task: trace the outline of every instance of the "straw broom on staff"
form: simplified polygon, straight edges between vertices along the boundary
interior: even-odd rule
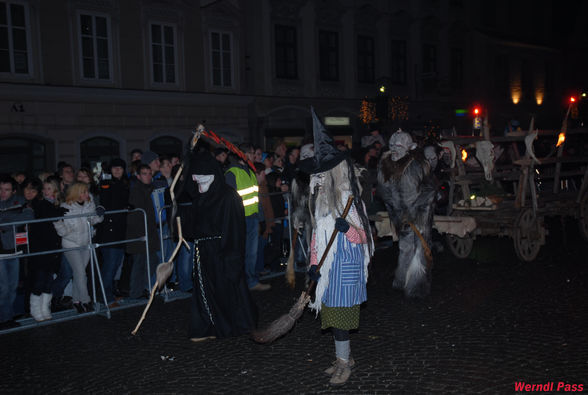
[[[274,321],[264,330],[252,332],[252,336],[253,340],[263,344],[272,342],[292,329],[296,321],[302,314],[306,305],[310,300],[310,294],[317,282],[313,280],[305,291],[301,295],[296,303],[292,307],[288,313],[283,315]],[[334,241],[337,235],[338,231],[334,229],[317,268],[317,272],[319,272]],[[341,218],[346,218],[353,202],[354,198],[352,194],[348,199],[343,213]]]

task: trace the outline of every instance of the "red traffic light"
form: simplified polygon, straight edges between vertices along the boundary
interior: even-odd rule
[[[477,107],[475,107],[473,111],[476,116],[480,114],[480,109]]]
[[[572,103],[576,101],[576,98],[573,96],[570,97],[570,102]]]

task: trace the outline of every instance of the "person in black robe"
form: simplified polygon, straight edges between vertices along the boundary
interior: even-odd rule
[[[250,332],[256,326],[257,312],[246,283],[243,264],[245,252],[245,218],[242,200],[235,190],[226,184],[220,165],[209,152],[201,151],[192,155],[186,174],[186,190],[192,199],[192,208],[189,228],[184,231],[187,240],[194,240],[193,280],[194,284],[190,313],[190,339],[195,341],[241,335]]]

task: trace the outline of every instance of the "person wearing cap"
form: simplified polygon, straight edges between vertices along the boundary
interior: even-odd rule
[[[416,146],[409,133],[399,130],[391,136],[389,143],[389,151],[383,155],[378,168],[378,192],[385,204],[392,224],[398,233],[399,241],[399,250],[398,263],[393,282],[393,288],[403,290],[406,297],[425,297],[430,293],[431,264],[430,250],[434,209],[435,184],[429,164],[420,150],[415,150]]]
[[[100,182],[99,190],[100,202],[106,211],[123,210],[128,207],[129,195],[129,181],[125,173],[126,165],[125,161],[120,158],[115,158],[110,163],[110,179],[105,178]],[[115,289],[114,282],[115,276],[124,259],[124,244],[107,246],[100,248],[103,259],[101,267],[101,273],[105,292],[108,304],[114,302],[115,297],[114,293]],[[122,213],[116,214],[106,214],[102,223],[97,226],[97,241],[100,243],[117,242],[125,239],[126,231],[126,214]]]
[[[321,329],[331,328],[334,337],[336,360],[324,372],[330,377],[330,385],[344,385],[349,378],[355,362],[350,353],[350,331],[359,328],[360,305],[367,300],[367,289],[368,265],[373,253],[373,242],[369,223],[365,208],[360,196],[360,186],[355,174],[355,168],[347,152],[340,151],[334,146],[332,137],[328,135],[324,127],[312,108],[314,144],[314,159],[308,169],[310,174],[310,207],[313,220],[309,277],[317,283],[315,300],[308,306],[321,314]],[[352,202],[348,215],[343,219],[344,208],[351,197]],[[326,247],[334,231],[336,238],[330,249]],[[322,262],[322,266],[318,269],[318,262]]]

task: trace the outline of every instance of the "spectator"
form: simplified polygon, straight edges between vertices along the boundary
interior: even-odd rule
[[[53,274],[59,270],[62,252],[33,256],[29,258],[29,275],[31,280],[30,311],[31,316],[37,321],[51,320],[51,307]],[[53,179],[43,183],[42,194],[30,202],[37,220],[64,216],[64,209],[60,207],[60,191],[59,184]],[[51,222],[39,222],[29,225],[29,247],[31,252],[51,251],[61,249],[61,239],[57,233],[55,228]]]
[[[15,300],[19,277],[19,259],[11,257],[0,260],[0,329],[7,329],[20,326],[14,319],[14,309],[13,305]],[[23,208],[25,202],[23,197],[16,195],[17,184],[15,180],[8,176],[0,176],[0,223],[7,223],[28,220],[33,218],[33,213],[31,209]],[[0,254],[14,254],[15,250],[15,238],[13,225],[5,227],[0,227]]]
[[[77,171],[76,176],[76,181],[85,183],[88,185],[91,199],[94,201],[95,205],[99,205],[99,190],[94,179],[94,174],[89,168],[83,167]]]
[[[131,158],[131,162],[137,161],[142,159],[143,151],[137,148],[136,148],[132,150],[130,154]]]
[[[225,179],[227,184],[238,192],[242,199],[245,213],[246,234],[245,257],[245,273],[249,289],[254,290],[267,290],[272,287],[268,284],[264,284],[260,283],[256,272],[259,223],[258,187],[255,173],[243,160],[239,158],[237,163],[233,166],[229,168],[225,174]],[[254,161],[254,150],[252,145],[248,143],[244,143],[239,147],[245,154],[250,161]]]
[[[385,145],[383,136],[380,134],[379,127],[376,123],[369,124],[369,135],[362,137],[361,142],[361,148],[365,148],[374,144],[379,144],[379,148]]]
[[[286,162],[284,166],[283,175],[283,180],[286,181],[289,186],[296,175],[297,171],[298,171],[297,164],[300,153],[300,150],[297,146],[292,148],[288,149],[286,157]]]
[[[170,158],[171,162],[171,166],[172,168],[176,166],[177,165],[181,164],[181,159],[179,154],[175,153],[173,154],[171,154]]]
[[[74,178],[75,178],[73,166],[65,162],[60,162],[58,166],[58,172],[57,170],[58,175],[61,179],[61,194],[65,194],[69,186],[74,183]]]
[[[261,163],[262,161],[262,159],[263,151],[261,147],[256,146],[254,150],[254,163]]]
[[[274,216],[274,222],[271,236],[268,242],[269,246],[268,258],[265,263],[269,265],[272,272],[280,271],[280,258],[282,255],[283,248],[282,244],[283,234],[283,220],[286,215],[287,217],[286,203],[282,194],[279,194],[287,191],[287,186],[283,182],[282,175],[276,172],[272,172],[266,176],[269,194],[271,194],[270,199]]]
[[[162,156],[158,159],[160,159],[160,172],[162,176],[166,181],[167,182],[167,186],[171,186],[172,180],[173,182],[172,172],[173,164],[172,166],[171,158],[168,156]]]
[[[110,166],[111,178],[102,180],[100,186],[100,201],[106,211],[121,210],[128,208],[129,194],[129,182],[125,174],[126,163],[121,158],[116,158],[111,161]],[[101,248],[103,260],[101,270],[102,278],[107,301],[109,304],[114,302],[114,281],[116,273],[123,263],[124,255],[124,245],[109,245]],[[107,214],[104,221],[97,228],[97,240],[101,243],[117,242],[125,239],[126,229],[126,214],[122,213],[116,214]]]
[[[38,178],[28,178],[21,182],[23,195],[27,203],[29,203],[36,199],[41,197],[42,183]]]
[[[89,220],[92,226],[102,221],[104,217],[93,215],[88,217],[66,218],[74,215],[95,213],[96,207],[90,196],[88,183],[76,182],[69,187],[66,195],[65,202],[60,205],[68,211],[63,220],[56,221],[54,224],[58,234],[62,237],[62,246],[64,249],[69,248],[81,248],[64,252],[73,273],[72,295],[73,305],[79,313],[87,312],[93,310],[87,286],[86,268],[90,258],[90,252],[87,248],[88,244],[91,243],[91,230],[88,229],[87,221]]]
[[[265,167],[265,171],[266,175],[272,172],[273,170],[274,157],[273,153],[263,153],[262,156],[262,162]]]
[[[265,169],[264,165],[261,163],[255,163],[257,181],[259,188],[259,192],[260,234],[258,238],[258,247],[256,272],[259,277],[264,270],[265,263],[264,260],[264,253],[269,237],[272,232],[272,228],[274,223],[274,216],[266,178]]]
[[[229,150],[223,147],[219,147],[214,150],[214,155],[216,159],[220,164],[223,171],[226,171],[227,165],[228,151]]]
[[[284,163],[287,149],[285,142],[282,140],[280,140],[276,142],[274,150],[275,157],[277,157],[281,158]]]
[[[129,205],[133,208],[141,209],[145,211],[147,223],[147,234],[149,255],[147,256],[144,242],[135,242],[127,244],[127,253],[132,254],[133,261],[130,284],[130,298],[138,298],[148,295],[150,286],[147,280],[147,260],[149,260],[150,273],[155,274],[157,257],[156,252],[159,251],[159,244],[157,228],[155,220],[156,216],[154,206],[151,197],[153,191],[152,178],[152,170],[147,164],[141,164],[138,169],[137,182],[130,188]],[[143,214],[139,212],[133,212],[128,215],[127,220],[126,239],[133,239],[145,236],[145,228]]]

